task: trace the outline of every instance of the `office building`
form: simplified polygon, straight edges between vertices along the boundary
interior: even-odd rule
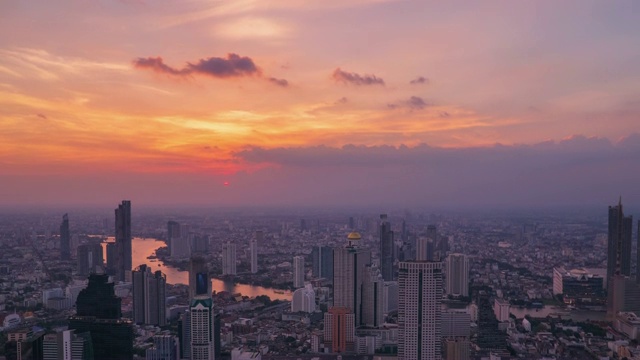
[[[616,274],[609,280],[613,282],[609,285],[609,289],[607,303],[607,315],[609,319],[613,320],[619,312],[633,312],[640,315],[640,286],[632,277]]]
[[[178,325],[178,333],[180,337],[180,359],[190,359],[191,355],[191,315],[189,310],[186,310],[180,317]]]
[[[236,275],[236,247],[235,243],[228,242],[222,245],[222,265],[223,275]]]
[[[152,337],[154,346],[147,349],[145,353],[145,360],[180,360],[179,353],[179,341],[177,337],[170,335],[156,335]]]
[[[185,258],[191,256],[191,241],[189,232],[187,226],[183,226],[179,223],[175,221],[168,221],[167,226],[167,241],[171,256],[171,257],[176,258]]]
[[[369,327],[378,327],[383,325],[384,321],[384,281],[378,268],[374,266],[366,266],[364,272],[362,290],[362,320],[359,325]]]
[[[63,260],[69,260],[71,252],[70,247],[71,239],[68,214],[64,214],[62,222],[60,226],[60,258]]]
[[[443,343],[445,352],[444,357],[445,360],[470,360],[470,342],[468,338],[462,338],[449,338],[443,339]]]
[[[254,274],[258,272],[258,249],[257,240],[255,239],[251,239],[250,242],[250,272]]]
[[[190,245],[191,245],[190,254],[207,254],[209,251],[209,238],[207,235],[199,234],[193,234],[190,236],[191,240]]]
[[[445,266],[446,288],[446,294],[457,297],[469,297],[469,259],[463,254],[456,253],[454,254],[450,254],[446,259]]]
[[[166,325],[166,276],[160,271],[152,272],[148,266],[143,264],[138,267],[132,274],[133,312],[133,319],[135,323],[140,324],[162,326]]]
[[[189,298],[191,299],[198,295],[211,295],[212,291],[211,279],[210,279],[208,267],[205,258],[200,256],[194,256],[190,258],[189,269]]]
[[[293,294],[291,304],[291,312],[302,312],[311,313],[316,311],[315,292],[311,284],[308,284],[304,287],[296,290]]]
[[[44,335],[42,346],[43,346],[42,352],[43,360],[93,360],[94,358],[90,335],[89,333],[77,334],[72,330],[66,330],[53,334],[48,334]]]
[[[132,268],[132,244],[131,221],[131,202],[124,199],[115,211],[115,241],[117,252],[117,256],[116,281],[130,281],[130,275]]]
[[[615,274],[630,276],[631,262],[631,255],[632,221],[632,216],[625,217],[622,204],[620,199],[618,206],[609,206],[608,213],[608,230],[607,265],[607,283]]]
[[[180,225],[178,222],[174,221],[168,221],[167,224],[167,245],[171,253],[172,251],[172,245],[175,239],[175,241],[182,238],[181,234],[181,230]]]
[[[212,360],[215,358],[214,339],[214,322],[213,303],[210,296],[197,296],[191,300],[190,311],[190,337],[191,343],[190,350],[191,360]]]
[[[359,233],[353,232],[348,235],[346,246],[334,249],[334,269],[333,306],[337,308],[347,308],[350,312],[354,313],[355,319],[355,324],[359,325],[362,318],[362,289],[365,267],[371,264],[371,252],[365,249],[359,247],[358,243],[362,240]]]
[[[77,255],[77,271],[79,276],[87,276],[92,273],[103,272],[103,249],[100,243],[90,243],[88,244],[82,244],[78,246]]]
[[[425,236],[420,236],[422,237],[417,238],[416,243],[416,257],[415,257],[417,261],[434,261],[434,245],[433,240]]]
[[[463,310],[455,311],[457,310],[450,310],[446,311],[443,311],[441,315],[441,336],[444,338],[459,338],[464,337],[468,339],[470,337],[471,315],[467,312]]]
[[[496,298],[494,301],[494,314],[496,318],[499,322],[502,322],[509,321],[510,309],[510,303],[506,300],[500,298]]]
[[[324,337],[325,345],[334,353],[339,353],[353,350],[355,335],[355,318],[350,309],[343,307],[332,307],[324,315]]]
[[[90,332],[93,351],[95,359],[112,360],[124,360],[133,358],[133,346],[134,336],[132,322],[121,318],[121,299],[115,295],[114,283],[108,283],[108,274],[91,274],[89,278],[88,286],[79,293],[76,305],[76,316],[69,317],[69,330],[75,330],[77,334]]]
[[[302,256],[295,256],[293,259],[293,284],[294,288],[299,288],[304,287],[305,274],[304,257]]]
[[[606,299],[605,294],[604,278],[584,268],[567,270],[563,267],[555,267],[553,270],[553,295],[562,295],[563,301],[567,304],[604,304]]]
[[[315,246],[312,250],[312,260],[313,266],[312,270],[314,278],[323,278],[333,282],[333,248],[325,246]]]
[[[118,256],[117,247],[115,242],[106,242],[106,273],[110,275],[115,275],[118,267]]]
[[[398,360],[418,360],[441,359],[441,323],[442,277],[442,264],[438,262],[417,262],[400,262],[398,280],[399,288],[398,321]]]
[[[379,247],[380,269],[382,276],[385,281],[394,281],[394,265],[393,267],[395,250],[393,231],[391,231],[391,226],[386,214],[381,214],[380,219],[379,236],[380,242]]]
[[[398,284],[397,280],[392,282],[384,282],[383,293],[383,309],[385,316],[391,312],[398,310]]]

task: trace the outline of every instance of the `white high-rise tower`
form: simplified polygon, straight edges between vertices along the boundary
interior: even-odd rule
[[[442,263],[436,262],[414,261],[416,262],[403,262],[399,263],[398,340],[398,360],[424,360],[441,359],[441,311],[440,307],[442,295]]]
[[[214,322],[213,303],[211,297],[206,295],[198,295],[191,302],[189,312],[190,316],[191,340],[190,346],[191,356],[191,360],[214,360],[215,356],[214,347]]]

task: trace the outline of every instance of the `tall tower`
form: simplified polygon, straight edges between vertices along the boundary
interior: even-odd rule
[[[223,275],[236,275],[236,244],[229,241],[225,244],[223,244],[222,251],[223,258],[222,259],[222,265]]]
[[[166,277],[160,270],[153,273],[149,267],[143,264],[138,267],[132,274],[133,310],[133,317],[135,323],[142,324],[162,326],[166,325]]]
[[[382,326],[384,319],[384,310],[383,306],[384,290],[384,282],[378,268],[374,266],[367,266],[365,269],[362,289],[362,320],[360,325],[371,327],[377,327]]]
[[[333,282],[333,250],[331,247],[323,246],[315,246],[312,250],[313,273],[314,277],[326,279]]]
[[[174,221],[168,221],[167,224],[167,245],[171,253],[173,253],[173,245],[175,241],[180,241],[181,237],[181,230],[180,225],[178,222]]]
[[[212,360],[215,358],[214,335],[214,322],[213,303],[210,296],[196,296],[191,302],[189,311],[190,317],[190,343],[191,360]]]
[[[304,256],[295,256],[293,259],[293,287],[298,288],[304,287],[305,272],[304,261]]]
[[[194,256],[190,258],[189,269],[189,299],[191,299],[198,295],[211,295],[212,291],[211,281],[207,264],[205,258],[198,256]]]
[[[469,289],[469,259],[463,254],[456,253],[454,254],[450,254],[446,259],[445,267],[446,279],[446,292],[448,295],[469,297],[468,287]]]
[[[118,263],[116,270],[116,279],[119,281],[125,281],[130,280],[130,273],[132,269],[132,246],[131,223],[131,202],[124,199],[115,211],[115,240],[117,249]]]
[[[422,360],[441,359],[441,309],[440,311],[442,292],[442,264],[438,262],[431,262],[418,261],[414,262],[400,262],[399,267],[398,342],[398,360]]]
[[[250,240],[250,272],[254,274],[258,272],[258,250],[257,241],[255,238]]]
[[[607,284],[613,284],[610,280],[614,275],[619,275],[630,276],[632,225],[633,221],[631,216],[625,217],[623,211],[623,207],[620,199],[618,206],[609,206],[608,219],[608,236],[607,271]]]
[[[432,261],[434,258],[434,244],[433,240],[428,237],[422,236],[417,239],[416,244],[417,247],[416,252],[416,260],[421,261]]]
[[[380,217],[381,222],[380,223],[379,233],[380,241],[379,253],[380,261],[380,268],[382,276],[385,281],[393,281],[394,273],[393,269],[394,255],[394,240],[393,233],[391,230],[391,226],[387,218],[387,214],[381,214]]]
[[[356,326],[359,325],[362,318],[362,293],[363,279],[366,266],[371,264],[371,252],[361,248],[357,245],[360,241],[361,237],[359,233],[353,232],[347,236],[348,244],[344,247],[334,249],[334,269],[333,306],[347,308],[350,312],[354,313]]]
[[[326,343],[330,344],[331,351],[335,353],[345,352],[353,349],[355,333],[354,315],[348,308],[342,307],[332,307],[324,315],[324,338]]]
[[[77,255],[77,269],[78,275],[87,276],[92,273],[96,273],[103,270],[103,249],[100,243],[90,243],[88,244],[83,244],[78,246]]]
[[[69,224],[68,214],[64,214],[62,222],[60,226],[60,256],[62,260],[70,260],[70,242],[71,240]]]

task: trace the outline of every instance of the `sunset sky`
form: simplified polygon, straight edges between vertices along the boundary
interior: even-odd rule
[[[262,205],[364,205],[397,206],[476,205],[613,204],[619,195],[640,208],[640,1],[502,1],[266,0],[0,1],[0,204],[115,204],[126,197],[135,204]]]

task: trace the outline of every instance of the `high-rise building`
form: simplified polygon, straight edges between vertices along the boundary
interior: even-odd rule
[[[94,359],[90,335],[89,333],[77,334],[72,330],[67,330],[52,334],[46,334],[43,339],[43,348],[42,355],[44,360],[90,360]]]
[[[70,231],[68,214],[64,214],[62,222],[60,226],[60,256],[62,260],[66,260],[70,259],[70,246],[71,238]]]
[[[171,253],[173,253],[173,245],[174,241],[178,241],[182,238],[180,225],[178,222],[174,221],[168,221],[167,224],[167,245]]]
[[[618,206],[609,206],[608,217],[608,241],[607,264],[607,283],[615,274],[630,276],[631,262],[631,253],[632,223],[633,221],[631,216],[625,217],[622,204],[620,199]]]
[[[191,360],[212,360],[215,358],[214,339],[214,322],[213,303],[210,296],[197,296],[191,300],[190,311],[190,320]]]
[[[393,266],[395,249],[393,231],[392,233],[390,223],[387,219],[387,214],[380,214],[380,221],[379,236],[380,242],[379,246],[380,268],[382,276],[385,281],[394,281],[394,268]]]
[[[291,312],[303,312],[310,313],[315,312],[316,308],[315,296],[315,292],[311,284],[306,284],[306,286],[302,288],[296,290],[293,294],[291,304]]]
[[[147,349],[145,353],[145,360],[177,360],[181,359],[179,355],[179,341],[177,337],[170,335],[156,335],[152,337],[154,346]]]
[[[180,338],[180,359],[190,359],[191,355],[191,315],[189,310],[187,310],[182,314],[181,314],[178,326],[178,331]]]
[[[355,320],[354,315],[348,308],[342,307],[332,307],[324,315],[324,340],[326,345],[335,353],[345,352],[353,350],[355,335]]]
[[[362,289],[365,267],[371,264],[371,252],[358,246],[358,244],[361,240],[361,234],[352,231],[347,238],[348,242],[346,246],[334,249],[334,269],[333,306],[347,308],[350,312],[354,313],[355,319],[355,324],[359,325],[362,318]]]
[[[88,286],[79,293],[76,303],[76,316],[69,317],[69,329],[81,333],[90,332],[93,351],[95,359],[114,360],[124,360],[133,358],[133,346],[134,336],[132,322],[121,318],[121,299],[115,295],[114,283],[108,283],[108,274],[91,274],[89,278]]]
[[[446,259],[445,265],[446,287],[446,291],[447,295],[469,297],[469,259],[463,254],[456,253],[454,254],[450,254]]]
[[[115,242],[106,242],[106,272],[110,275],[115,275],[117,270],[119,261],[118,260],[118,252],[117,247]]]
[[[136,270],[132,272],[133,314],[134,323],[141,324],[162,326],[166,325],[166,276],[160,271],[152,272],[148,265],[142,264]]]
[[[236,275],[236,244],[228,241],[227,243],[222,245],[222,265],[223,275]]]
[[[250,269],[251,273],[255,273],[254,274],[258,272],[258,249],[257,240],[255,239],[251,239],[250,242]]]
[[[315,246],[312,250],[312,266],[313,276],[317,278],[323,278],[333,282],[333,250],[331,247],[323,246]]]
[[[211,281],[207,264],[205,258],[200,256],[194,256],[190,258],[189,269],[189,298],[191,299],[198,295],[211,295],[212,289]]]
[[[91,243],[87,244],[82,244],[78,246],[77,255],[77,269],[78,275],[87,276],[92,273],[102,272],[103,268],[103,249],[100,243]]]
[[[302,256],[295,256],[293,259],[293,284],[294,288],[299,288],[304,287],[305,274],[304,257]]]
[[[365,266],[362,289],[362,319],[359,325],[370,327],[378,327],[383,325],[384,321],[384,308],[383,304],[384,296],[384,282],[378,268],[374,266]]]
[[[466,337],[467,339],[470,337],[471,315],[467,311],[461,310],[449,310],[441,313],[441,336],[444,338],[455,338]]]
[[[399,267],[399,275],[398,279],[399,287],[398,322],[398,360],[418,360],[441,359],[441,315],[442,281],[442,263],[418,261],[415,262],[400,262]]]
[[[434,252],[434,243],[431,238],[424,236],[420,236],[416,241],[416,261],[433,261],[435,257]]]
[[[130,275],[132,268],[132,243],[131,220],[131,202],[124,199],[115,211],[115,241],[117,249],[117,257],[118,265],[116,269],[116,279],[119,281],[130,281]]]
[[[462,338],[448,338],[443,341],[445,349],[445,360],[470,360],[470,343],[468,338]]]
[[[640,286],[640,250],[638,250],[637,253],[637,260],[636,265],[637,263],[636,276],[636,281]],[[638,220],[637,237],[637,249],[640,249],[640,220]]]
[[[194,234],[191,236],[190,247],[190,253],[195,254],[207,254],[209,251],[209,236],[202,234]]]

